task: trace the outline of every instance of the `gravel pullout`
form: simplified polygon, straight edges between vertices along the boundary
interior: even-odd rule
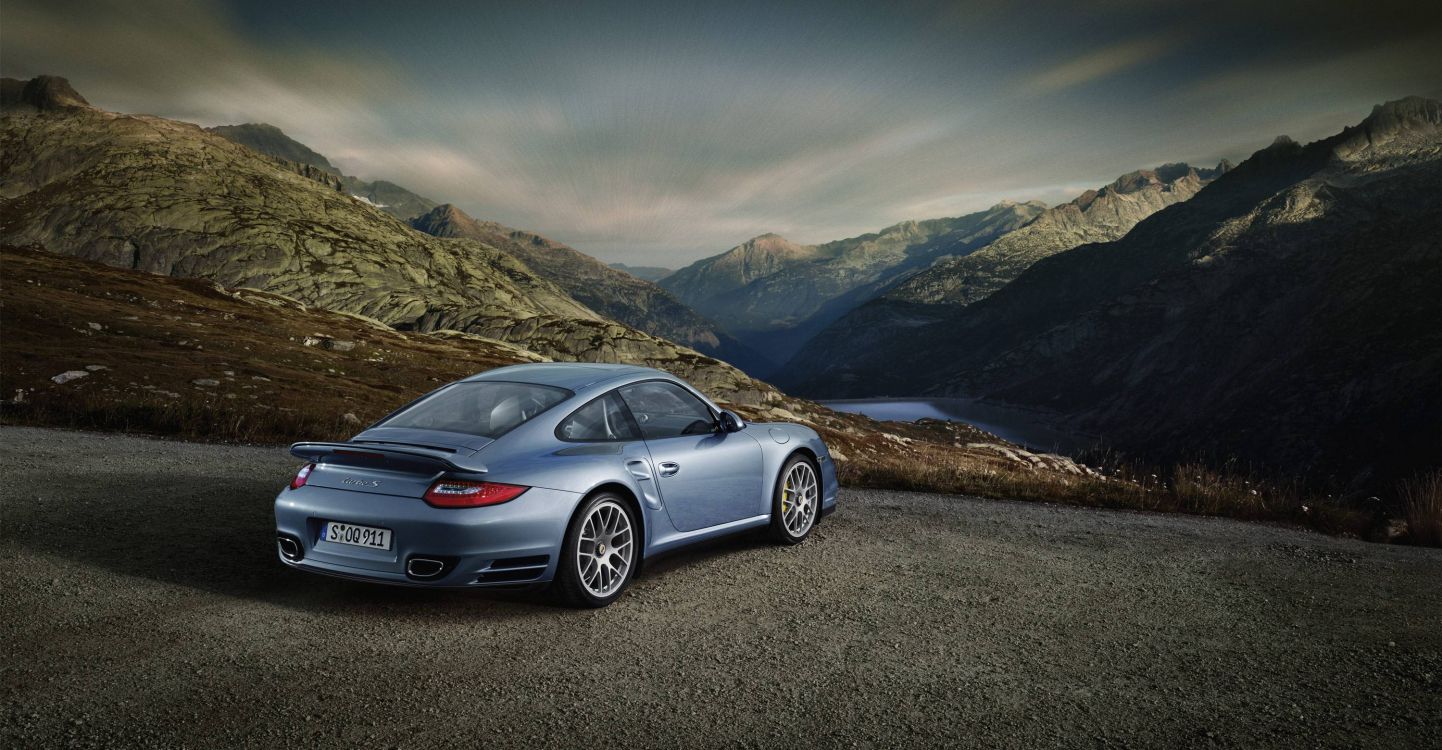
[[[416,591],[340,581],[288,571],[273,555],[271,500],[298,464],[281,449],[180,443],[125,436],[1,427],[4,682],[0,744],[12,747],[299,747],[874,746],[1417,747],[1442,747],[1442,551],[1371,544],[1224,520],[1111,512],[950,496],[852,490],[807,543],[791,549],[744,537],[653,563],[618,603],[600,612],[559,609],[542,596]]]

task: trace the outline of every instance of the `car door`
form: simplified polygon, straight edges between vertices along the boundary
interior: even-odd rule
[[[671,522],[680,531],[694,531],[751,517],[761,513],[763,459],[759,443],[743,432],[726,433],[717,429],[715,416],[710,407],[685,388],[664,380],[651,380],[620,387],[619,393],[639,426],[655,467],[657,486]]]

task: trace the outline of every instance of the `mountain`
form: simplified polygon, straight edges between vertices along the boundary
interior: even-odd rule
[[[903,222],[874,233],[818,245],[802,245],[773,234],[762,235],[717,256],[703,259],[664,278],[660,283],[700,313],[725,324],[727,330],[779,363],[827,323],[906,276],[947,255],[964,255],[1031,221],[1044,210],[1043,204],[1004,202],[987,210],[956,218]]]
[[[63,78],[52,76],[38,76],[27,81],[8,78],[0,79],[0,110],[54,111],[76,108],[90,108],[89,103]]]
[[[609,267],[632,275],[645,281],[656,282],[673,273],[673,269],[655,266],[633,266],[623,263],[610,263]]]
[[[263,123],[248,123],[237,125],[229,125],[213,127],[207,130],[259,152],[279,159],[311,165],[331,174],[338,176],[342,174],[326,157],[288,136],[278,127]]]
[[[428,234],[444,238],[464,238],[478,241],[516,257],[539,276],[555,284],[572,297],[605,316],[657,336],[681,343],[744,368],[757,356],[658,286],[613,268],[565,245],[535,234],[506,227],[494,222],[476,220],[450,204],[445,204],[411,220],[410,226]]]
[[[671,370],[736,403],[771,403],[781,398],[774,389],[695,351],[606,318],[576,300],[508,253],[473,240],[437,238],[418,231],[372,205],[296,169],[294,164],[266,156],[194,125],[151,116],[117,114],[83,106],[7,106],[0,127],[0,242],[173,276],[206,278],[228,287],[250,287],[290,297],[308,305],[371,318],[404,331],[458,330],[506,342],[550,358],[644,363]],[[64,92],[54,78],[44,85],[4,81],[7,98],[29,91]]]
[[[1156,169],[1133,171],[1098,189],[1086,191],[1071,201],[1039,212],[1032,221],[965,255],[952,255],[898,283],[878,297],[856,306],[813,335],[785,366],[777,370],[774,378],[784,386],[807,388],[819,378],[849,378],[853,364],[872,350],[917,328],[948,317],[950,306],[974,303],[996,291],[1040,259],[1086,243],[1119,239],[1141,220],[1163,208],[1188,199],[1232,166],[1225,160],[1214,169],[1197,169],[1185,164],[1168,164]]]
[[[1442,203],[1442,107],[1432,99],[1410,98],[1379,106],[1359,125],[1305,146],[1282,137],[1183,202],[1154,213],[1117,241],[1088,244],[1040,260],[1012,282],[984,299],[890,336],[844,373],[817,373],[803,386],[808,394],[833,396],[892,393],[964,395],[1047,409],[1066,416],[1067,425],[1144,455],[1169,458],[1220,457],[1324,473],[1359,482],[1402,475],[1442,463]]]
[[[1231,168],[1225,160],[1214,169],[1197,169],[1185,164],[1168,164],[1153,170],[1134,171],[1099,189],[1086,191],[1068,203],[1045,210],[1030,223],[965,256],[947,258],[889,291],[885,297],[913,302],[969,304],[987,296],[1009,282],[1037,260],[1086,243],[1119,239],[1141,220],[1167,206],[1189,199],[1210,181]]]
[[[394,183],[382,180],[371,182],[345,175],[324,156],[290,137],[277,127],[262,123],[249,123],[239,125],[217,126],[208,130],[229,140],[266,155],[288,162],[311,166],[338,179],[337,188],[364,200],[400,219],[406,219],[426,213],[436,206],[436,202],[416,194]]]

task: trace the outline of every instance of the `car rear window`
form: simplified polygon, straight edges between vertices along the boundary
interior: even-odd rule
[[[488,381],[459,382],[440,390],[405,408],[377,426],[434,430],[475,435],[495,439],[573,395],[571,391],[562,388],[523,383]]]

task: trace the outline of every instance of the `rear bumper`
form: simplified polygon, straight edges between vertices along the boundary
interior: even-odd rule
[[[309,572],[380,583],[437,588],[463,588],[524,585],[552,580],[567,523],[582,495],[534,487],[516,499],[498,506],[464,509],[433,508],[420,499],[308,486],[295,490],[283,490],[275,500],[276,535],[290,538],[299,547],[299,554],[284,555],[278,538],[276,555],[285,565]],[[376,550],[319,540],[323,522],[335,521],[392,530],[391,550]],[[407,574],[407,563],[418,559],[439,560],[446,564],[441,573],[424,578]]]

